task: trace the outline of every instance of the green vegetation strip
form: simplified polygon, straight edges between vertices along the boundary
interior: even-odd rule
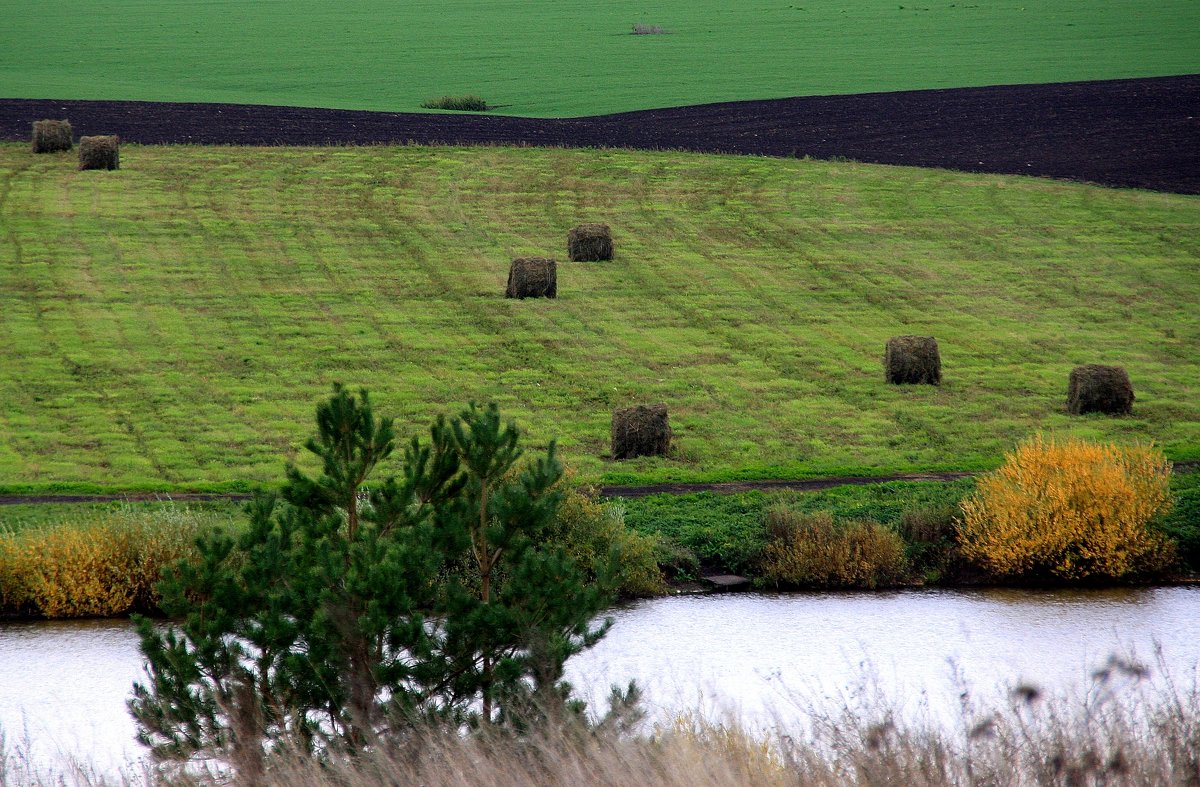
[[[1190,0],[1156,2],[1073,0],[914,3],[878,0],[762,4],[691,0],[662,0],[651,7],[634,1],[529,3],[518,0],[457,2],[363,0],[341,3],[313,0],[282,2],[135,0],[102,4],[65,2],[9,4],[0,31],[0,97],[108,99],[235,103],[415,111],[432,96],[477,94],[506,114],[565,116],[756,98],[1189,74],[1200,72],[1200,3]],[[668,31],[663,35],[632,35],[635,23]]]
[[[1200,199],[1027,179],[839,163],[626,152],[434,148],[264,149],[126,146],[117,172],[77,172],[71,155],[31,156],[26,145],[4,144],[0,153],[0,480],[11,491],[221,490],[276,482],[283,460],[296,456],[314,405],[336,380],[370,387],[380,412],[396,416],[400,433],[412,433],[438,412],[457,412],[468,399],[494,400],[527,430],[533,447],[558,437],[564,457],[583,479],[615,484],[883,474],[991,468],[1017,441],[1038,430],[1104,440],[1157,440],[1172,459],[1200,458],[1200,276]],[[1092,362],[1122,364],[1130,373],[1138,397],[1130,418],[1065,415],[1066,379],[1073,365]],[[640,402],[666,402],[676,438],[670,458],[607,461],[612,408]],[[884,385],[881,358],[888,336],[934,334],[941,345],[944,381],[940,387]],[[511,258],[558,255],[558,299],[506,300],[502,296]],[[614,227],[615,261],[569,264],[564,253],[567,230],[581,221],[606,221]]]
[[[924,512],[944,519],[956,514],[960,501],[974,490],[973,478],[942,484],[899,482],[867,486],[845,486],[812,493],[780,492],[750,492],[733,495],[702,493],[686,495],[658,495],[612,501],[623,513],[625,523],[635,532],[661,539],[665,545],[659,556],[668,572],[692,570],[678,553],[697,560],[709,567],[755,574],[756,561],[768,539],[764,524],[767,509],[783,507],[802,514],[828,513],[836,520],[872,520],[897,530],[904,516]],[[1182,568],[1192,571],[1200,570],[1200,473],[1194,472],[1171,477],[1172,503],[1170,509],[1154,524],[1178,543]],[[910,560],[920,562],[921,539],[903,531]]]

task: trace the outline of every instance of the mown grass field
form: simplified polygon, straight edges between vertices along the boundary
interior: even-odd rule
[[[26,145],[0,144],[0,485],[8,489],[225,489],[276,481],[311,429],[313,406],[335,380],[371,388],[380,411],[396,415],[401,435],[422,430],[435,413],[458,410],[469,399],[494,400],[541,446],[554,436],[582,479],[614,481],[709,480],[991,467],[1020,439],[1040,429],[1108,440],[1156,440],[1175,459],[1200,457],[1200,199],[1029,179],[840,163],[652,153],[402,147],[277,149],[126,146],[119,172],[76,172],[72,156],[31,156]],[[611,410],[619,405],[667,402],[676,436],[672,457],[616,463],[606,459]],[[1088,361],[1126,365],[1138,395],[1132,418],[1068,417],[1064,411],[1067,374]],[[880,361],[888,336],[932,333],[941,343],[945,383],[939,388],[885,386]],[[514,301],[502,297],[510,259],[539,253],[559,256],[559,299]],[[564,248],[568,227],[591,219],[613,224],[618,259],[602,264],[567,263]]]
[[[158,0],[94,3],[64,2],[9,4],[0,27],[0,97],[107,99],[249,103],[419,112],[423,101],[440,95],[478,94],[506,114],[566,116],[754,98],[1187,74],[1200,72],[1200,4],[1195,1],[1067,0],[911,3],[892,0],[797,0],[768,5],[697,0],[663,0],[651,6],[627,0],[599,3],[576,0],[439,2],[224,0],[192,3]],[[669,35],[630,36],[635,23],[662,26]]]

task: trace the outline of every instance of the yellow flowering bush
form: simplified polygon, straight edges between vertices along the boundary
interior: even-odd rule
[[[1097,444],[1078,439],[1048,440],[1039,435],[1020,445],[999,470],[980,478],[975,493],[962,502],[962,515],[956,524],[962,555],[993,576],[1070,579],[1104,578],[1117,579],[1162,572],[1175,562],[1174,543],[1149,527],[1150,522],[1170,505],[1169,465],[1161,452],[1151,446],[1122,447],[1112,444]]]

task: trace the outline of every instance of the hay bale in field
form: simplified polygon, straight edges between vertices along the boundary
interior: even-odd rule
[[[594,261],[611,260],[613,256],[613,243],[610,229],[607,224],[599,223],[586,223],[577,226],[569,231],[568,238],[568,256],[571,261]]]
[[[1092,364],[1077,367],[1072,370],[1069,378],[1067,411],[1071,414],[1077,415],[1093,412],[1098,412],[1113,415],[1130,414],[1135,397],[1130,379],[1124,368],[1116,366],[1098,365]]]
[[[652,404],[617,409],[613,412],[611,434],[612,457],[619,460],[642,456],[666,455],[669,449],[672,435],[665,404]]]
[[[510,268],[505,297],[522,299],[532,297],[556,298],[557,293],[556,276],[556,263],[555,259],[539,258],[520,258],[512,261]]]
[[[115,170],[119,168],[119,138],[115,136],[82,136],[79,141],[79,170]]]
[[[37,154],[72,150],[72,131],[70,123],[66,120],[39,120],[32,123],[32,152]]]
[[[884,362],[887,382],[891,384],[926,384],[939,385],[941,381],[941,365],[938,345],[934,337],[905,335],[890,338],[886,345]]]

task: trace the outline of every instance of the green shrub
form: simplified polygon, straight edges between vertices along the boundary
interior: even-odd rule
[[[548,542],[561,547],[577,564],[590,570],[589,577],[594,579],[597,572],[615,551],[618,562],[619,581],[618,592],[624,597],[639,597],[661,595],[667,590],[658,562],[660,538],[635,532],[625,526],[624,509],[619,502],[603,503],[581,489],[567,489],[564,493]]]
[[[1171,484],[1173,496],[1172,509],[1154,523],[1156,529],[1173,539],[1177,544],[1180,561],[1183,568],[1192,572],[1200,571],[1200,471],[1174,475]]]
[[[491,108],[484,99],[476,95],[465,95],[461,96],[443,96],[430,99],[421,104],[421,108],[461,111],[487,111]]]
[[[872,520],[835,520],[828,513],[800,514],[786,507],[775,507],[767,512],[766,527],[768,540],[759,563],[762,581],[775,586],[825,588],[872,588],[895,585],[903,581],[906,573],[904,542],[895,531]]]
[[[921,577],[928,583],[936,583],[952,572],[958,560],[955,520],[959,512],[958,504],[944,502],[936,505],[909,508],[902,513],[897,524],[897,531],[905,543],[905,557],[910,570]]]
[[[355,394],[335,383],[332,396],[316,406],[316,433],[304,443],[322,474],[313,477],[291,463],[279,493],[258,495],[247,508],[248,522],[237,540],[219,531],[197,541],[198,560],[175,564],[160,584],[163,608],[177,623],[166,627],[141,617],[137,622],[148,680],[136,684],[128,706],[138,725],[138,737],[160,761],[207,760],[233,771],[233,783],[265,784],[270,752],[289,750],[318,759],[412,744],[411,730],[431,720],[462,733],[469,728],[523,730],[549,720],[581,719],[584,707],[561,677],[566,659],[598,643],[610,625],[595,618],[613,599],[607,570],[602,582],[591,582],[564,550],[546,542],[563,497],[554,443],[526,460],[516,425],[503,422],[497,407],[471,404],[457,416],[435,418],[423,439],[398,440],[390,418],[376,417],[366,389]],[[461,558],[475,563],[479,586],[438,583],[444,563]],[[637,692],[614,690],[611,711],[631,705]],[[382,477],[375,473],[397,454],[399,475]]]
[[[658,536],[656,540],[656,561],[662,573],[668,578],[675,581],[692,581],[698,579],[701,573],[700,560],[693,551],[667,536]]]

